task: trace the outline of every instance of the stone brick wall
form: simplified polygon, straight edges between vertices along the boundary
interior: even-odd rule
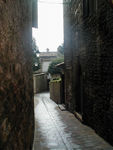
[[[31,150],[32,148],[33,137],[34,125],[34,113],[33,100],[32,77],[32,68],[31,61],[32,51],[31,47],[32,29],[31,14],[32,8],[32,4],[31,0],[1,0],[0,3],[0,150]]]
[[[47,92],[48,90],[48,85],[47,74],[42,73],[40,74],[34,74],[34,91],[35,95],[37,93]]]
[[[70,17],[70,23],[71,31],[70,38],[71,42],[66,50],[65,48],[65,53],[70,53],[68,57],[72,58],[72,63],[69,65],[72,66],[72,81],[69,83],[72,84],[72,95],[72,102],[74,106],[74,110],[81,114],[83,118],[84,123],[90,125],[99,134],[107,140],[112,144],[113,138],[113,108],[113,88],[112,84],[113,78],[113,24],[113,10],[109,4],[106,0],[93,0],[96,2],[96,6],[93,12],[93,9],[91,9],[92,5],[89,6],[88,11],[89,12],[87,15],[86,8],[84,9],[83,0],[74,0],[68,5],[69,7],[67,13],[71,14]],[[65,59],[67,59],[65,62],[69,61],[65,54]],[[66,33],[68,29],[64,29],[64,33]]]
[[[62,95],[61,91],[62,93],[61,88],[61,82],[50,82],[50,97],[55,103],[60,104],[61,104],[62,99]]]
[[[71,46],[71,27],[70,22],[71,24],[70,20],[71,22],[71,14],[69,13],[70,11],[69,12],[70,8],[69,5],[65,4],[64,7],[64,47],[65,51],[64,52],[65,58],[64,62],[65,60],[65,100],[66,100],[65,102],[66,108],[73,111],[72,105],[73,107],[72,100],[72,50],[70,44]],[[64,4],[65,3],[67,2],[64,0]]]

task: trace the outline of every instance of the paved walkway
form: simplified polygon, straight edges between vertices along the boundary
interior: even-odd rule
[[[113,147],[112,147],[101,138],[90,128],[80,123],[74,116],[74,115],[67,111],[61,111],[58,107],[53,101],[49,99],[49,95],[48,93],[44,93],[35,96],[35,133],[34,146],[33,150],[113,150]]]

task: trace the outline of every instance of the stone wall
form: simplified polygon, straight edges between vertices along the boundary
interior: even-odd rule
[[[70,11],[70,9],[69,5],[65,4],[64,5],[64,49],[65,49],[64,53],[65,59],[64,58],[65,68],[65,72],[64,70],[65,74],[65,100],[66,100],[65,102],[66,108],[73,111],[72,105],[73,107],[72,98],[72,50],[70,44],[71,46],[71,37],[70,39],[71,35],[71,15],[69,9]],[[64,4],[65,2],[67,0],[64,0]]]
[[[48,86],[47,74],[42,73],[40,74],[34,74],[34,78],[33,76],[34,80],[34,92],[35,94],[49,91]]]
[[[31,18],[32,4],[31,0],[1,0],[0,3],[0,150],[31,150],[32,148],[33,137],[34,125],[34,108],[33,104],[32,73],[32,67],[31,63],[32,59],[32,51],[31,47],[32,35],[32,25]]]
[[[68,83],[72,85],[72,91],[68,95],[72,95],[72,99],[69,101],[74,105],[74,110],[81,114],[84,122],[94,128],[96,132],[106,139],[112,144],[113,138],[112,131],[113,133],[113,92],[112,94],[113,88],[112,84],[113,78],[113,49],[112,51],[113,45],[113,10],[109,4],[108,1],[104,0],[99,1],[99,0],[89,1],[90,5],[87,7],[82,3],[87,1],[83,0],[73,0],[68,7],[69,7],[65,13],[69,14],[70,21],[68,26],[71,31],[70,38],[71,42],[65,52],[66,66],[68,61],[71,57],[73,62],[68,65],[72,68],[72,81],[67,77]],[[65,37],[67,32],[68,28],[66,29],[64,28]],[[67,57],[66,53],[70,53],[68,57]],[[67,74],[67,70],[65,66],[66,75]],[[71,48],[71,53],[70,51]]]
[[[62,93],[61,89],[62,91],[61,86],[61,82],[56,82],[58,81],[54,82],[50,82],[50,97],[55,103],[60,104],[62,103]]]

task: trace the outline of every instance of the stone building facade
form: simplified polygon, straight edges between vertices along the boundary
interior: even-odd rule
[[[38,71],[38,72],[43,73],[47,73],[48,71],[49,66],[52,61],[56,59],[57,59],[57,52],[52,52],[48,51],[46,52],[40,52],[39,54],[40,68]],[[48,49],[47,48],[47,50],[48,50]]]
[[[96,132],[107,140],[112,144],[113,144],[113,101],[113,58],[113,10],[112,5],[113,5],[110,1],[104,0],[64,0],[64,32],[65,64],[65,75],[66,79],[65,86],[67,108],[72,111],[81,116],[83,122],[92,127]]]
[[[1,0],[0,3],[0,150],[30,150],[32,149],[34,126],[34,111],[32,81],[32,49],[31,45],[32,41],[32,0]],[[33,26],[36,26],[35,21]]]

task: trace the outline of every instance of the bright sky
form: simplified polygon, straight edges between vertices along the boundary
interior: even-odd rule
[[[46,51],[46,48],[49,48],[51,52],[52,51],[57,51],[57,47],[63,43],[63,9],[62,0],[39,0],[38,7],[38,29],[33,28],[33,36],[36,40],[36,42],[38,46],[40,51]]]

